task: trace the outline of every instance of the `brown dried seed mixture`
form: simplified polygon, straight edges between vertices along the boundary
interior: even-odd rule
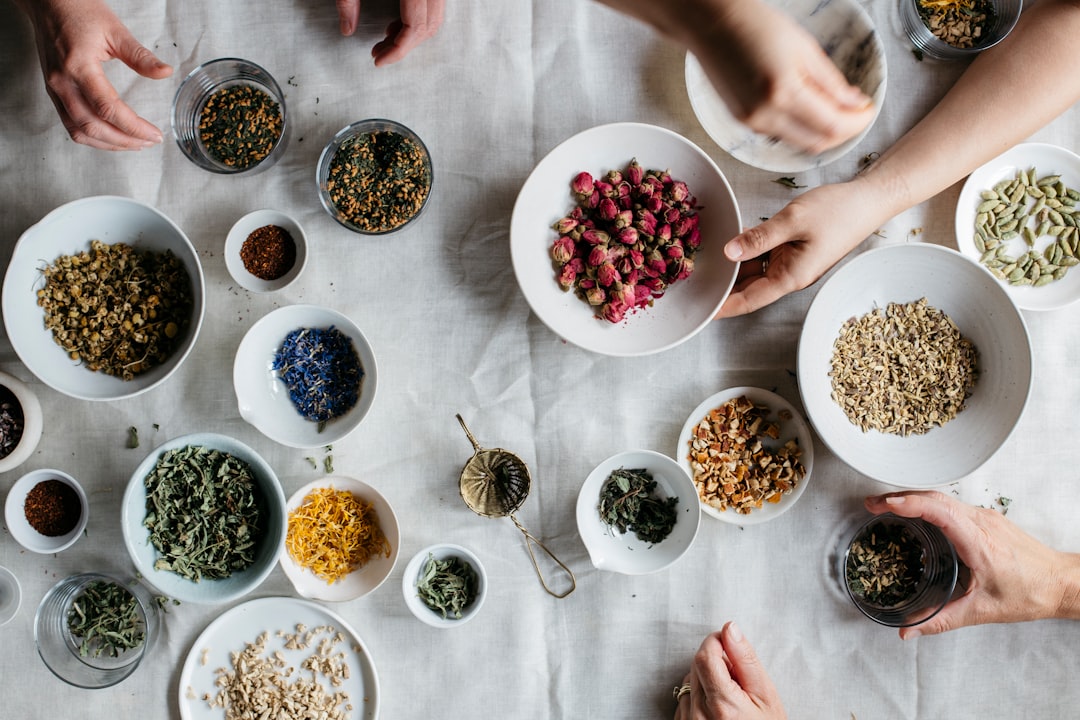
[[[801,460],[802,451],[795,438],[778,447],[765,445],[770,440],[776,441],[780,435],[780,423],[768,420],[770,409],[763,405],[756,405],[743,395],[710,411],[693,430],[688,457],[700,499],[707,504],[722,511],[730,508],[739,514],[749,514],[755,509],[762,508],[764,502],[776,503],[793,490],[806,474]],[[790,420],[790,413],[781,410],[780,420]]]
[[[872,429],[896,435],[922,434],[955,418],[971,395],[977,379],[977,349],[958,329],[948,315],[928,304],[925,297],[915,302],[889,304],[886,309],[876,308],[871,312],[845,322],[835,343],[831,362],[832,398],[843,410],[851,422],[865,431]]]
[[[193,305],[191,280],[181,261],[170,252],[139,251],[123,243],[109,244],[93,239],[89,251],[60,257],[42,271],[46,283],[37,292],[37,304],[43,308],[45,327],[53,332],[54,341],[66,351],[71,359],[80,361],[89,369],[128,380],[167,361],[182,340],[190,321]]]

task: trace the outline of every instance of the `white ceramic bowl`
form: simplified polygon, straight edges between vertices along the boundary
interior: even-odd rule
[[[417,619],[433,627],[440,628],[450,628],[459,626],[472,619],[480,610],[487,596],[488,584],[486,570],[478,557],[471,551],[459,545],[447,543],[440,543],[426,547],[414,555],[405,568],[402,583],[403,594],[407,606]],[[463,609],[462,618],[444,617],[439,612],[431,609],[421,600],[417,592],[417,584],[429,555],[440,562],[455,557],[467,562],[477,574],[478,586],[475,599]]]
[[[345,315],[332,309],[311,305],[291,305],[272,311],[254,324],[239,345],[234,362],[233,381],[241,416],[266,436],[286,446],[298,448],[316,448],[337,442],[357,428],[372,406],[377,390],[378,374],[375,356],[371,347],[357,325]],[[286,336],[292,331],[301,328],[326,328],[333,326],[351,339],[364,371],[360,394],[356,405],[345,414],[327,423],[321,431],[318,423],[306,419],[295,407],[284,383],[273,369],[274,358]]]
[[[576,516],[579,533],[594,566],[599,569],[630,575],[639,575],[658,572],[672,565],[692,546],[700,524],[700,505],[695,487],[689,475],[678,462],[663,454],[647,450],[632,450],[618,453],[601,462],[586,478],[580,491],[576,507]],[[631,532],[622,534],[605,523],[600,516],[598,507],[601,491],[612,471],[620,469],[646,469],[657,483],[656,493],[664,498],[677,497],[677,521],[671,533],[661,542],[654,544],[641,541]]]
[[[0,457],[0,474],[14,469],[30,458],[36,448],[43,430],[43,413],[37,396],[26,384],[8,373],[0,372],[0,388],[5,388],[10,392],[18,406],[18,413],[22,416],[23,426],[22,433],[18,442],[6,456]]]
[[[824,3],[814,0],[771,0],[769,4],[788,14],[812,34],[849,81],[874,100],[875,112],[873,120],[859,135],[832,149],[816,155],[812,155],[754,132],[734,118],[710,82],[697,59],[688,52],[685,65],[685,80],[691,105],[701,125],[717,145],[737,159],[753,167],[776,172],[800,172],[828,165],[853,149],[867,134],[879,115],[885,98],[887,76],[886,53],[868,12],[855,0],[834,0]]]
[[[881,482],[908,489],[941,487],[970,475],[992,457],[1009,438],[1026,405],[1032,381],[1032,352],[1024,318],[994,277],[954,250],[924,242],[881,247],[856,256],[828,278],[809,307],[798,345],[797,375],[804,408],[818,435],[833,452],[855,470]],[[922,435],[903,436],[859,429],[831,397],[830,363],[834,344],[845,321],[894,302],[912,302],[924,297],[931,306],[945,312],[977,349],[979,377],[965,408],[953,420]]]
[[[742,231],[741,221],[735,197],[721,170],[699,147],[670,130],[646,124],[620,123],[595,127],[575,135],[552,150],[531,173],[519,193],[511,220],[511,254],[515,274],[524,296],[537,317],[558,336],[587,350],[611,356],[637,356],[663,351],[688,340],[709,324],[733,287],[739,265],[725,258],[722,244]],[[613,169],[624,169],[634,157],[646,169],[668,170],[674,179],[684,181],[699,201],[701,241],[693,274],[672,284],[663,296],[656,299],[653,307],[634,310],[621,322],[615,324],[596,318],[594,309],[572,292],[564,292],[557,283],[549,250],[557,236],[551,226],[575,207],[569,184],[581,170],[598,177]]]
[[[286,528],[285,499],[278,477],[270,465],[250,447],[231,437],[214,433],[193,433],[167,441],[150,452],[134,471],[126,487],[121,506],[121,526],[127,550],[137,569],[146,582],[168,597],[185,602],[200,604],[219,604],[238,599],[255,589],[272,571],[282,553]],[[146,515],[146,496],[145,479],[166,451],[189,446],[198,446],[219,450],[247,463],[256,477],[264,503],[265,529],[251,566],[226,578],[194,581],[168,570],[159,570],[153,567],[159,555],[150,540],[150,531],[143,525]]]
[[[299,222],[286,213],[270,209],[260,209],[244,215],[233,226],[226,237],[224,250],[227,269],[235,281],[247,290],[258,293],[268,293],[281,290],[290,285],[300,276],[307,262],[307,245],[306,236]],[[241,257],[241,249],[251,233],[260,228],[271,225],[277,226],[286,231],[294,242],[296,255],[292,267],[280,277],[272,280],[263,279],[249,272]]]
[[[701,500],[701,508],[707,514],[723,521],[739,525],[759,524],[775,518],[790,509],[803,494],[812,474],[814,455],[812,436],[808,425],[798,410],[782,396],[761,388],[743,386],[720,391],[702,401],[690,414],[679,436],[676,457],[678,462],[692,478],[693,472],[688,458],[689,446],[694,430],[710,411],[735,398],[745,396],[752,402],[769,408],[768,420],[780,423],[780,435],[778,439],[762,438],[762,445],[768,448],[779,448],[792,439],[796,440],[802,451],[801,461],[805,469],[805,475],[790,493],[785,495],[776,503],[767,503],[748,514],[739,514],[732,510],[720,510]],[[781,418],[779,414],[785,412],[790,414],[790,418]]]
[[[982,201],[980,193],[991,188],[1000,181],[1012,181],[1020,170],[1028,171],[1034,166],[1039,177],[1058,173],[1068,188],[1080,190],[1080,156],[1064,148],[1042,143],[1024,143],[1014,147],[972,172],[964,184],[958,199],[955,220],[957,246],[962,253],[978,262],[981,255],[974,242],[976,209]],[[1024,310],[1051,310],[1061,308],[1080,299],[1080,267],[1072,267],[1062,279],[1041,287],[1025,286],[1014,286],[1003,280],[997,280],[1016,304]],[[1018,257],[1029,249],[1024,240],[1019,237],[1007,242],[1011,257]],[[1045,236],[1038,239],[1035,248],[1042,252],[1055,238]],[[1034,229],[1036,223],[1031,219],[1027,224]],[[1030,208],[1035,202],[1029,198],[1026,203]]]
[[[59,470],[46,468],[31,471],[19,478],[9,490],[5,503],[5,523],[11,535],[21,547],[36,553],[51,554],[65,550],[77,542],[83,535],[89,516],[89,504],[84,490],[75,478],[69,474]],[[52,537],[39,533],[27,520],[24,507],[27,494],[39,483],[54,479],[62,481],[73,489],[78,497],[81,507],[81,514],[76,524],[70,531],[63,535]]]
[[[124,197],[98,196],[74,201],[57,208],[24,232],[17,243],[3,283],[2,300],[4,322],[13,348],[30,371],[48,386],[71,397],[89,400],[113,400],[135,396],[157,386],[171,376],[191,352],[201,327],[204,308],[204,279],[197,253],[181,229],[159,211],[145,204]],[[183,264],[190,278],[193,304],[190,320],[182,341],[166,362],[127,381],[85,368],[54,342],[52,332],[44,326],[44,311],[37,304],[36,291],[45,284],[41,269],[62,255],[72,255],[87,251],[94,239],[110,244],[125,243],[138,250],[161,251],[170,250]]]
[[[311,492],[321,488],[331,487],[340,491],[348,491],[359,500],[371,503],[378,518],[378,523],[391,548],[389,557],[379,555],[341,579],[331,584],[294,560],[286,547],[280,558],[281,567],[299,594],[303,597],[325,601],[345,601],[357,599],[371,593],[383,583],[393,570],[398,556],[400,541],[400,532],[397,518],[389,502],[375,488],[359,480],[341,476],[331,476],[307,484],[292,495],[285,506],[287,516],[300,507]]]

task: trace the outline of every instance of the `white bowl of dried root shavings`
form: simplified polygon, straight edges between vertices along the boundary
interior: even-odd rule
[[[804,409],[822,441],[853,469],[883,483],[906,488],[937,488],[967,477],[989,460],[1008,440],[1026,406],[1032,382],[1032,352],[1025,320],[1000,283],[972,260],[949,248],[922,242],[886,246],[857,255],[827,279],[808,309],[798,347],[797,373]],[[896,321],[881,329],[891,356],[874,356],[874,346],[861,331],[873,313]],[[963,347],[958,341],[949,346],[943,339],[948,320],[974,348],[976,354],[947,354]],[[945,388],[952,388],[951,404],[939,404]],[[890,303],[902,308],[890,316]]]

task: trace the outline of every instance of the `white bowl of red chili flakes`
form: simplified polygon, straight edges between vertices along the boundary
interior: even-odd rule
[[[261,209],[249,213],[240,218],[229,231],[225,243],[225,256],[226,266],[233,279],[246,290],[257,293],[267,293],[279,291],[294,283],[303,271],[307,261],[307,242],[303,228],[295,218],[283,212],[271,209]]]

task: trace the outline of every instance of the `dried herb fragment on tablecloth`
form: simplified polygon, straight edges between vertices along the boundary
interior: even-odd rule
[[[429,194],[432,180],[431,169],[425,149],[410,138],[390,129],[361,133],[342,142],[330,162],[326,189],[333,204],[345,221],[365,232],[382,233],[401,227],[420,212]]]
[[[145,623],[138,609],[136,597],[127,589],[113,582],[98,580],[88,584],[72,602],[67,615],[67,627],[72,636],[79,641],[79,654],[83,657],[118,657],[127,651],[140,647],[145,639]]]
[[[781,177],[772,181],[776,183],[792,189],[796,189],[805,188],[807,185],[801,185],[797,184],[794,177]]]
[[[869,528],[851,543],[846,563],[846,581],[852,592],[870,603],[884,607],[890,607],[900,604],[914,593],[923,570],[921,547],[909,530],[899,525],[880,523]]]
[[[66,535],[77,526],[82,513],[82,504],[78,494],[68,483],[55,478],[38,482],[27,494],[24,501],[24,514],[29,524],[39,533],[48,537],[58,537]]]
[[[182,341],[189,325],[194,304],[191,280],[182,261],[170,252],[140,251],[124,243],[111,244],[92,239],[89,252],[62,256],[42,271],[46,283],[37,292],[37,303],[44,311],[45,327],[52,331],[54,341],[66,351],[71,359],[81,361],[86,368],[128,380],[166,362]]]
[[[308,420],[319,423],[321,432],[325,423],[345,414],[354,407],[359,398],[364,374],[364,370],[351,338],[334,327],[324,328],[300,328],[289,332],[273,359],[273,369],[288,389],[289,396],[298,412]]]
[[[25,424],[22,407],[15,396],[9,388],[0,385],[0,459],[6,457],[16,448],[22,437]]]
[[[209,155],[228,167],[238,170],[248,169],[265,159],[271,152],[281,137],[283,129],[283,120],[279,104],[268,93],[251,85],[241,84],[221,89],[213,93],[202,108],[199,124],[200,140]]]
[[[254,563],[257,546],[265,531],[265,502],[252,469],[246,462],[222,451],[199,446],[186,446],[164,452],[144,481],[146,492],[146,514],[143,525],[150,530],[150,540],[159,555],[154,566],[156,570],[168,570],[197,582],[203,578],[220,579],[247,568]]]
[[[659,543],[671,533],[677,520],[678,497],[661,498],[655,493],[658,483],[647,470],[619,468],[611,472],[602,487],[598,508],[601,519],[608,525],[622,533],[633,532],[640,541],[654,544]]]
[[[296,261],[296,244],[288,230],[276,225],[268,225],[257,228],[249,234],[242,244],[240,251],[240,256],[246,270],[257,278],[268,281],[276,280],[282,277],[291,270]]]
[[[476,572],[469,562],[457,556],[438,561],[430,552],[416,585],[418,597],[432,610],[441,614],[444,619],[451,617],[459,620],[462,616],[462,611],[475,599],[479,585]]]

